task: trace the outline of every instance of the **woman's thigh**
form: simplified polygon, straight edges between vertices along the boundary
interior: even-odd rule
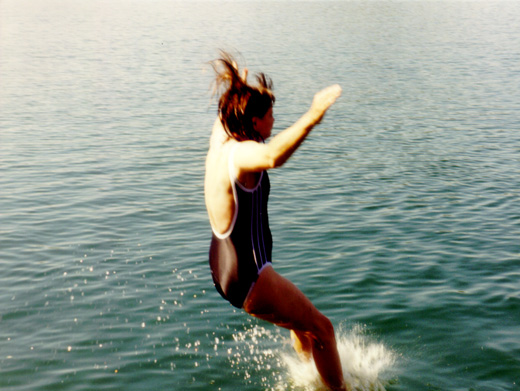
[[[278,274],[272,267],[267,267],[261,274],[251,292],[248,296],[244,305],[245,311],[254,316],[286,328],[306,332],[314,332],[315,325],[323,316],[310,301],[292,282]]]

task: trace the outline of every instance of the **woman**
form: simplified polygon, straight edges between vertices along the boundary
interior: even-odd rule
[[[270,186],[267,170],[282,166],[302,143],[314,126],[318,124],[328,109],[342,93],[338,85],[331,86],[317,93],[308,112],[289,128],[279,133],[268,142],[274,122],[273,109],[275,98],[271,90],[271,81],[263,74],[257,75],[257,85],[252,86],[247,83],[247,69],[240,73],[232,57],[223,52],[221,58],[212,63],[216,73],[217,90],[220,94],[218,107],[219,115],[213,127],[206,163],[205,188],[205,199],[213,234],[210,250],[210,263],[213,280],[219,293],[233,305],[244,310],[251,315],[291,330],[295,343],[295,349],[308,359],[312,357],[325,384],[333,390],[346,390],[332,324],[295,285],[274,270],[271,263],[272,241],[267,212],[267,202]]]

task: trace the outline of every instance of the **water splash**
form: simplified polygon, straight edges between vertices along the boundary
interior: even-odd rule
[[[265,328],[256,324],[252,324],[232,334],[232,341],[223,342],[218,339],[215,343],[215,350],[224,351],[231,365],[233,376],[242,377],[246,384],[255,386],[266,391],[324,391],[328,390],[322,382],[313,361],[307,362],[302,361],[292,347],[289,334],[286,330],[274,327]],[[344,377],[350,391],[386,391],[385,386],[393,380],[393,374],[398,355],[389,349],[382,343],[369,336],[361,325],[355,325],[350,329],[339,328],[336,334],[339,353],[343,367]]]
[[[227,353],[229,361],[233,370],[233,375],[237,375],[243,378],[246,383],[266,391],[275,391],[274,385],[284,382],[283,375],[285,368],[278,352],[280,348],[285,350],[287,340],[281,333],[282,329],[276,328],[266,328],[257,325],[253,325],[249,328],[245,328],[232,334],[233,342],[227,343]]]
[[[385,385],[389,383],[392,369],[397,359],[397,355],[385,347],[382,343],[371,341],[361,326],[356,325],[350,331],[340,330],[336,334],[338,349],[342,363],[345,381],[351,391],[385,391]],[[302,389],[306,391],[318,391],[327,390],[321,380],[313,361],[304,362],[294,353],[286,353],[281,356],[289,375],[289,382],[297,389]],[[278,389],[287,389],[287,384],[279,384]]]

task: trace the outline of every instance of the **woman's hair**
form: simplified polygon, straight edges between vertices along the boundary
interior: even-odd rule
[[[254,140],[258,141],[263,140],[259,133],[254,130],[253,123],[253,117],[263,118],[269,109],[274,105],[275,99],[272,89],[272,81],[265,74],[261,73],[256,75],[257,85],[253,86],[249,85],[242,77],[237,65],[232,56],[225,52],[221,52],[221,57],[211,63],[216,73],[216,83],[215,94],[220,96],[218,104],[218,109],[221,121],[226,132],[229,136],[239,141],[250,140]]]

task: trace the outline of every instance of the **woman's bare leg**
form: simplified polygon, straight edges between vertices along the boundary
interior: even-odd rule
[[[312,346],[312,353],[317,369],[326,385],[334,391],[346,390],[344,383],[341,364],[337,348],[333,327],[329,319],[319,312],[305,295],[291,282],[274,271],[273,267],[267,267],[261,274],[244,304],[245,311],[254,316],[291,330],[295,330],[299,334],[308,338]]]
[[[293,341],[293,347],[296,352],[304,359],[302,360],[309,361],[312,357],[312,341],[308,336],[303,333],[299,331],[291,330],[291,338]]]

